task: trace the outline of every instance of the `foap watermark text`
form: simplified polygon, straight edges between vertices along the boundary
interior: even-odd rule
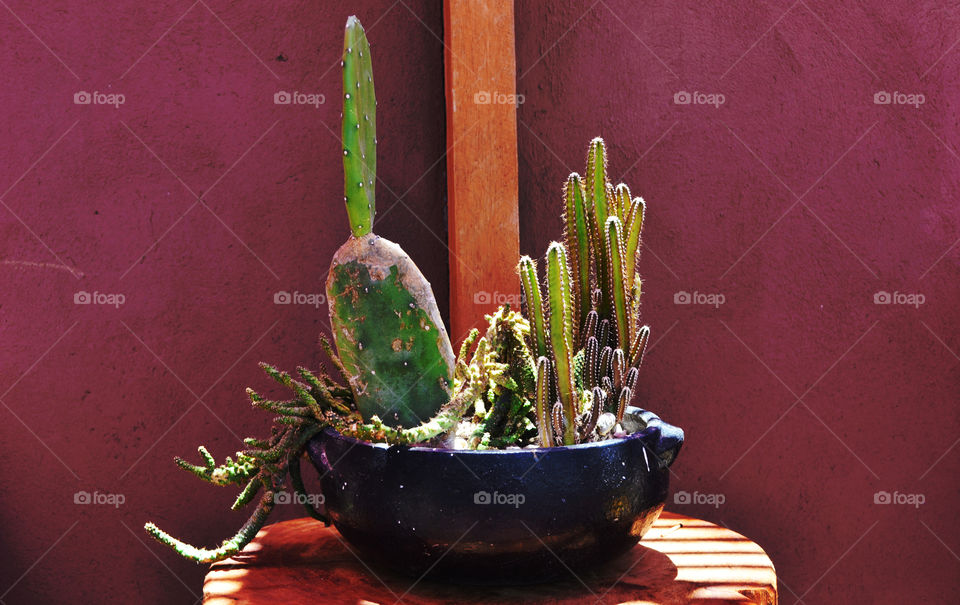
[[[474,493],[474,503],[480,505],[507,505],[517,508],[525,502],[525,495],[517,493],[510,494],[497,492],[478,491]]]
[[[276,493],[275,498],[276,504],[308,504],[315,507],[323,505],[325,500],[323,494],[317,494],[293,493],[283,490]]]
[[[903,293],[896,291],[892,293],[885,291],[879,291],[873,294],[873,303],[879,305],[904,305],[913,306],[916,308],[925,303],[925,295],[921,293]]]
[[[81,305],[109,305],[118,308],[125,303],[125,295],[121,293],[103,293],[96,291],[92,293],[85,291],[79,291],[74,293],[73,299],[74,304]]]
[[[699,505],[713,505],[716,509],[725,503],[726,499],[725,495],[720,493],[702,493],[695,491],[692,493],[680,490],[674,494],[674,503],[680,505],[698,504]]]
[[[309,93],[298,91],[289,92],[282,90],[275,93],[273,97],[275,105],[311,105],[318,108],[325,103],[325,95],[318,93]]]
[[[110,105],[118,109],[120,105],[125,104],[125,95],[118,93],[105,93],[98,91],[91,93],[87,91],[79,91],[74,93],[73,100],[74,104],[81,105]]]
[[[288,292],[290,291],[276,291],[273,296],[274,304],[281,305],[309,305],[318,308],[326,303],[326,297],[324,293],[302,293],[298,291]]]
[[[918,508],[925,503],[926,498],[924,494],[907,494],[896,491],[892,493],[885,491],[879,491],[874,494],[874,504],[886,505],[888,504],[909,505]]]
[[[518,106],[524,103],[526,97],[522,94],[510,94],[493,91],[484,91],[479,91],[474,94],[474,103],[480,105],[492,104],[509,105],[513,105]]]
[[[910,105],[918,109],[920,105],[925,104],[925,96],[921,93],[905,93],[897,91],[891,93],[887,91],[879,91],[874,94],[873,100],[876,105]]]
[[[717,308],[725,303],[725,295],[721,293],[703,293],[696,291],[691,293],[687,291],[679,291],[674,294],[674,304],[679,305],[704,305],[713,306]]]
[[[474,304],[493,304],[500,305],[509,304],[515,307],[521,304],[523,299],[522,294],[494,292],[482,291],[474,292]]]
[[[125,503],[125,494],[103,493],[96,491],[92,493],[82,490],[77,492],[73,496],[73,500],[74,504],[85,505],[109,505],[118,508]]]
[[[708,93],[697,91],[691,93],[687,91],[679,91],[674,93],[673,100],[675,105],[712,105],[717,109],[726,102],[726,97],[721,93]]]

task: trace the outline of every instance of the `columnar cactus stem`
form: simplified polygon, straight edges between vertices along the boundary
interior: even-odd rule
[[[609,288],[617,330],[617,346],[626,351],[630,345],[630,327],[631,319],[628,313],[628,287],[624,276],[625,270],[624,253],[621,221],[616,217],[610,217],[607,221],[605,228],[607,254],[609,261]]]
[[[635,389],[638,379],[639,375],[639,371],[637,367],[632,367],[627,373],[625,381],[625,386],[632,391]]]
[[[587,340],[584,350],[585,360],[584,368],[585,376],[584,383],[587,389],[592,389],[599,386],[599,379],[598,372],[600,351],[597,339],[591,335]]]
[[[638,371],[649,337],[649,326],[640,327],[640,302],[642,283],[636,271],[646,208],[643,198],[633,197],[627,184],[612,185],[608,180],[606,148],[603,138],[592,139],[588,147],[586,172],[582,178],[576,173],[570,174],[564,187],[565,245],[551,243],[547,253],[548,267],[542,305],[527,305],[523,310],[534,327],[543,311],[548,348],[547,355],[555,371],[551,378],[550,402],[555,402],[560,418],[551,417],[557,432],[563,430],[563,443],[570,443],[571,435],[580,440],[594,438],[588,429],[591,414],[584,414],[586,401],[593,395],[597,411],[605,407],[621,416],[637,385]],[[564,256],[571,283],[562,289],[571,301],[568,326],[561,330],[557,309],[563,312],[566,302],[558,294],[557,280]],[[525,292],[538,293],[535,281],[537,274],[530,260],[526,258],[521,273]],[[533,338],[529,346],[544,354],[537,339]],[[573,368],[572,390],[566,377],[568,366]],[[555,336],[558,331],[564,333],[559,342]],[[557,350],[557,343],[571,342]],[[590,393],[596,388],[601,395]]]
[[[625,383],[625,376],[627,369],[624,351],[618,348],[613,351],[612,360],[612,380],[614,385],[614,389],[618,390],[622,389]]]
[[[600,415],[602,414],[605,401],[605,393],[598,387],[592,388],[593,401],[590,413],[581,432],[581,441],[586,441],[590,437],[597,425]]]
[[[597,309],[604,316],[609,315],[609,292],[607,282],[607,273],[608,269],[602,244],[605,224],[609,215],[606,196],[606,159],[605,144],[602,138],[598,137],[592,140],[588,149],[585,190],[586,194],[586,205],[591,217],[592,240],[600,245],[595,246],[593,251],[594,265],[596,271],[597,283],[602,292]]]
[[[573,421],[576,416],[576,393],[574,386],[572,345],[573,341],[572,302],[570,298],[571,288],[570,276],[565,249],[561,243],[553,241],[547,249],[547,292],[549,313],[549,334],[557,380],[559,397],[562,404],[566,422],[563,438],[566,445],[575,443],[575,429]]]
[[[624,416],[625,410],[632,398],[632,391],[628,388],[624,388],[619,392],[618,405],[616,415],[616,420],[618,423],[622,421]]]
[[[554,403],[551,413],[551,425],[555,434],[564,441],[564,445],[568,445],[565,441],[566,427],[570,424],[565,421],[562,403],[558,401]]]
[[[625,274],[630,290],[634,291],[635,272],[640,240],[645,212],[645,204],[642,198],[633,198],[624,220],[625,256]],[[639,298],[638,290],[635,297]],[[640,285],[637,284],[637,291]]]
[[[568,178],[564,192],[565,202],[565,211],[564,216],[566,224],[565,237],[567,250],[570,257],[571,280],[575,290],[574,299],[574,343],[580,343],[580,335],[591,309],[591,299],[590,268],[591,258],[589,217],[587,212],[583,180],[574,172]]]
[[[627,213],[628,213],[632,202],[629,187],[624,183],[620,183],[614,188],[613,197],[615,204],[614,204],[618,218],[625,222]]]
[[[345,201],[351,230],[354,236],[358,238],[371,232],[375,208],[376,144],[376,102],[372,77],[372,69],[369,45],[362,26],[355,16],[350,16],[347,21],[344,40],[343,63],[343,86],[344,92],[342,129]]]
[[[598,315],[596,311],[590,311],[587,315],[582,336],[583,347],[587,342],[591,337],[595,338],[598,325]]]
[[[629,359],[629,366],[636,368],[640,366],[650,334],[650,330],[649,326],[643,326],[638,332],[630,348]]]
[[[519,262],[519,271],[521,278],[522,290],[531,326],[534,346],[534,355],[538,357],[547,355],[547,339],[542,298],[538,278],[536,262],[528,256],[522,256]]]
[[[537,362],[536,403],[536,413],[539,441],[541,447],[553,447],[553,437],[551,413],[552,407],[549,400],[550,386],[550,374],[551,370],[549,358],[541,355]]]

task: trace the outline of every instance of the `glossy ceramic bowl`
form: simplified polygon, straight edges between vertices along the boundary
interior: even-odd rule
[[[328,429],[308,443],[308,452],[321,477],[325,513],[363,560],[417,577],[459,582],[501,584],[538,582],[603,563],[631,549],[660,514],[668,493],[669,468],[683,444],[683,431],[661,421],[655,414],[631,407],[627,411],[643,428],[624,438],[573,446],[513,450],[459,451],[421,447],[392,447],[355,440]]]

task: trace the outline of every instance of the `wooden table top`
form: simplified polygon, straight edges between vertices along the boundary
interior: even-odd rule
[[[668,605],[694,603],[705,605],[738,604],[776,605],[777,601],[776,575],[773,564],[761,547],[742,535],[709,522],[664,511],[640,543],[633,550],[599,570],[548,584],[500,588],[455,586],[415,580],[378,569],[371,570],[351,552],[335,529],[308,518],[267,525],[238,556],[212,565],[204,581],[204,603],[210,605],[313,604],[318,603],[369,604],[402,603],[430,605],[497,603],[631,603]]]

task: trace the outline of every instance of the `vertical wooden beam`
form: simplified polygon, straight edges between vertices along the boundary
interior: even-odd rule
[[[460,342],[471,328],[486,325],[482,317],[506,301],[518,307],[520,285],[515,269],[519,256],[518,189],[514,13],[512,0],[444,0],[447,131],[448,237],[450,250],[451,338]]]

